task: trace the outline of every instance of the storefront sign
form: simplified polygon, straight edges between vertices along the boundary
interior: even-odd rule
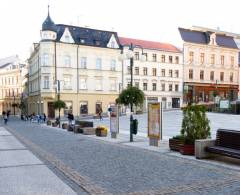
[[[229,100],[221,100],[220,103],[220,108],[223,109],[228,109],[229,107]]]
[[[148,137],[153,138],[161,139],[160,138],[160,133],[162,121],[161,120],[162,116],[161,118],[162,113],[161,111],[161,107],[160,103],[149,103],[148,106]]]
[[[118,106],[116,105],[111,105],[110,108],[111,108],[110,117],[110,132],[113,132],[118,133],[119,131],[119,127],[118,129],[119,125],[119,119],[118,110]]]

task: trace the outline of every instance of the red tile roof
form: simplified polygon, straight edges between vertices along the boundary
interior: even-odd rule
[[[178,48],[173,45],[167,43],[163,43],[150,41],[141,40],[129,38],[119,37],[119,38],[121,45],[130,45],[131,43],[135,45],[139,45],[146,49],[152,49],[165,51],[174,52],[180,52],[182,51],[178,49]]]

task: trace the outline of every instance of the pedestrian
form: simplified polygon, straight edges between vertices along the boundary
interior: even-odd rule
[[[72,121],[74,120],[74,115],[70,112],[69,111],[68,115],[67,119],[68,118],[69,125],[72,125]]]
[[[7,114],[4,112],[3,113],[3,117],[5,126],[7,124],[8,120]]]
[[[43,116],[43,120],[45,124],[46,118],[46,114],[44,112]]]
[[[99,114],[98,112],[100,120],[103,120],[102,115],[102,111],[103,113],[102,108],[100,108],[99,110]]]
[[[7,114],[7,119],[9,119],[9,116],[11,111],[9,110],[8,109],[6,116]]]

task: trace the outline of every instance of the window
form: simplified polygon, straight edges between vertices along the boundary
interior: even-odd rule
[[[116,91],[116,80],[115,79],[111,79],[110,82],[110,90],[112,91]]]
[[[116,60],[111,60],[111,71],[116,71]]]
[[[64,89],[72,89],[71,76],[65,76],[63,77],[64,81]]]
[[[220,72],[220,81],[224,81],[224,72]]]
[[[153,62],[156,62],[157,60],[157,55],[156,54],[152,54],[152,58]]]
[[[231,56],[231,65],[233,68],[234,64],[234,56]]]
[[[233,82],[233,73],[231,71],[230,76],[230,82]]]
[[[98,114],[102,109],[102,102],[96,102],[96,114]]]
[[[189,52],[189,59],[190,63],[192,63],[194,59],[194,52],[190,51],[192,52]]]
[[[49,65],[49,55],[45,53],[44,55],[43,53],[42,60],[42,66],[46,66]]]
[[[145,60],[148,61],[148,57],[147,53],[142,54],[145,55]]]
[[[173,63],[173,59],[172,56],[169,56],[169,63]]]
[[[68,43],[70,42],[70,37],[67,33],[65,36],[65,42],[69,42]]]
[[[143,90],[146,91],[147,89],[147,83],[143,83]]]
[[[87,114],[88,114],[88,102],[80,102],[80,114],[84,114],[82,115]]]
[[[127,68],[127,74],[131,74],[131,69],[129,65]]]
[[[73,108],[72,103],[71,101],[67,101],[65,102],[64,115],[66,116],[69,114],[67,113],[72,113]]]
[[[173,71],[171,70],[169,70],[169,77],[173,77]]]
[[[49,89],[50,87],[49,88],[50,81],[49,80],[49,76],[45,76],[43,77],[44,81],[44,85],[43,88],[45,89]]]
[[[165,55],[162,55],[161,58],[161,62],[164,63],[165,63]]]
[[[135,82],[135,87],[139,88],[139,82]]]
[[[175,70],[175,77],[178,78],[179,76],[179,70]]]
[[[211,65],[215,64],[215,54],[211,54]]]
[[[87,58],[85,57],[81,57],[81,67],[79,68],[86,69],[87,67]]]
[[[139,52],[135,52],[134,57],[135,55],[135,60],[139,60]]]
[[[71,67],[71,57],[67,55],[67,56],[64,57],[64,66],[69,67]]]
[[[221,65],[224,65],[224,57],[225,56],[221,55]]]
[[[147,67],[144,67],[143,70],[143,75],[147,75]]]
[[[169,91],[172,91],[172,84],[169,84]]]
[[[139,67],[135,67],[135,75],[139,75]]]
[[[97,58],[96,61],[96,68],[97,70],[101,70],[102,66],[102,62],[101,58]]]
[[[175,84],[175,91],[178,92],[179,90],[179,85],[177,84]]]
[[[152,75],[155,76],[157,75],[157,69],[156,68],[152,68]]]
[[[177,55],[175,58],[175,63],[178,64],[179,64],[179,57]]]
[[[161,86],[161,90],[164,91],[165,91],[165,83],[162,83]]]
[[[102,90],[102,79],[96,79],[96,90]]]
[[[191,68],[189,71],[189,79],[193,79],[193,70]]]
[[[204,80],[204,71],[202,70],[200,70],[200,79],[203,80]]]
[[[214,81],[214,71],[211,71],[210,74],[210,80],[213,81]]]
[[[156,83],[152,83],[152,90],[155,91],[156,91],[157,87],[157,84]]]
[[[162,69],[161,72],[162,77],[165,77],[165,69]]]
[[[115,48],[115,42],[113,41],[111,41],[111,48]]]
[[[204,62],[204,57],[205,57],[204,53],[201,53],[200,56],[200,63],[203,64]]]
[[[80,89],[84,90],[87,89],[87,78],[80,78],[80,86],[79,84],[80,88]]]

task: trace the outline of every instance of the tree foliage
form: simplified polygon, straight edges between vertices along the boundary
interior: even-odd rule
[[[209,121],[206,115],[206,107],[202,105],[191,105],[184,108],[183,109],[183,117],[182,124],[181,135],[184,136],[185,143],[190,144],[194,144],[195,140],[198,139],[205,139],[209,137],[210,137],[210,130]]]
[[[144,100],[144,95],[143,91],[142,91],[136,87],[131,87],[131,86],[126,89],[122,91],[118,98],[116,99],[116,103],[118,104],[122,104],[126,106],[130,104],[132,104],[136,106],[139,106],[143,104]]]
[[[60,100],[56,100],[53,105],[55,109],[60,109],[65,108],[66,105],[64,101]]]

